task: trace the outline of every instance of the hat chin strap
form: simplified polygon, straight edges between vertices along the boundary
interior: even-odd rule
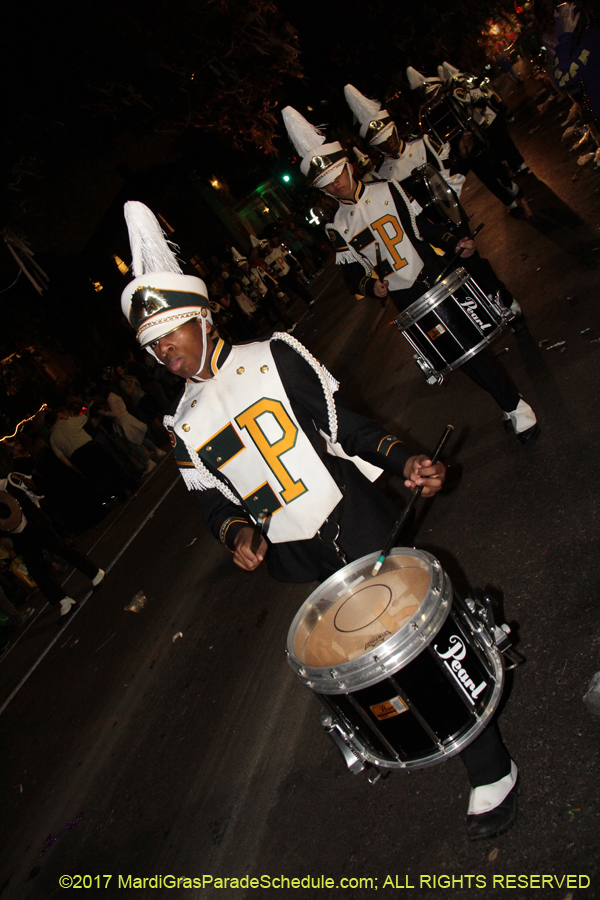
[[[344,168],[347,168],[350,179],[351,187],[354,192],[355,186],[355,182],[353,176],[353,169],[350,164],[349,160],[346,160]],[[329,196],[334,196],[329,194],[326,189],[327,185],[324,186],[317,189]]]
[[[207,332],[206,327],[207,321],[205,317],[200,317],[201,321],[203,344],[203,349],[200,366],[196,375],[200,375],[203,370],[206,361],[207,351]]]

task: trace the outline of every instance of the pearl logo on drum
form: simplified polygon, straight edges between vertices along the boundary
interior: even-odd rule
[[[470,297],[464,301],[459,301],[459,306],[464,309],[467,314],[480,328],[483,331],[488,328],[492,327],[492,323],[484,323],[474,311],[479,308],[477,302],[471,297]]]
[[[434,645],[434,649],[439,657],[444,661],[444,665],[449,671],[464,693],[469,701],[473,704],[485,688],[488,682],[483,681],[477,686],[461,663],[464,659],[467,651],[463,640],[458,636],[454,634],[449,637],[449,649],[442,653],[438,648],[438,644]]]

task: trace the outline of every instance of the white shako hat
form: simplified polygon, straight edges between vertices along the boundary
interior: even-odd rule
[[[358,147],[354,146],[353,149],[353,153],[355,157],[358,164],[362,166],[368,165],[371,161],[368,155],[360,150]]]
[[[450,82],[454,78],[463,77],[463,73],[460,72],[460,70],[445,61],[442,66],[438,66],[438,72],[442,81],[446,82]]]
[[[441,80],[438,76],[425,77],[415,69],[412,67],[408,67],[406,71],[407,77],[411,90],[415,90],[420,88],[424,89],[426,94],[429,93],[441,84]]]
[[[290,140],[301,159],[300,170],[310,180],[314,187],[322,188],[339,176],[348,161],[347,154],[339,142],[327,143],[325,135],[316,127],[310,123],[292,107],[288,106],[282,110],[282,116]]]
[[[265,248],[268,244],[268,241],[265,239],[258,239],[254,234],[250,234],[250,242],[253,250],[257,250]]]
[[[381,103],[376,100],[368,99],[351,84],[347,84],[344,89],[345,98],[353,114],[360,124],[360,136],[368,141],[371,146],[375,146],[386,141],[391,135],[395,126],[394,121],[386,109],[381,109]]]
[[[149,349],[149,345],[176,330],[188,321],[201,317],[212,324],[206,285],[200,278],[183,273],[158,221],[147,205],[137,201],[128,201],[123,208],[129,233],[134,280],[128,284],[121,296],[122,311],[136,332],[136,337],[142,348]]]
[[[235,247],[232,247],[231,250],[233,261],[238,265],[242,264],[247,262],[247,257],[240,254]]]

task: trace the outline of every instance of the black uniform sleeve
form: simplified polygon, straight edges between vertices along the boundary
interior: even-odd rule
[[[451,254],[454,253],[457,242],[457,237],[449,230],[440,224],[430,221],[426,212],[422,212],[416,218],[417,226],[422,237],[427,243],[440,248]],[[403,216],[406,217],[406,206],[402,198],[393,184],[389,185],[401,222]],[[419,247],[418,243],[414,243],[418,252]]]
[[[297,419],[316,450],[323,456],[323,442],[318,429],[329,435],[330,429],[327,407],[322,386],[317,374],[301,355],[281,341],[273,341],[271,347],[278,370]],[[395,436],[391,435],[379,424],[349,409],[335,393],[334,397],[338,422],[338,441],[349,456],[357,456],[393,474],[403,477],[405,464],[413,454]]]
[[[202,507],[205,523],[214,536],[233,552],[233,542],[237,533],[241,528],[252,524],[252,520],[243,507],[231,502],[216,487],[203,490],[193,490]],[[182,476],[185,470],[194,469],[194,465],[183,441],[178,436],[170,425],[166,425],[173,449],[176,464]],[[226,481],[221,474],[212,467],[205,459],[204,463],[210,471],[222,480]],[[171,416],[175,414],[180,398],[175,401],[170,411]],[[228,486],[233,487],[227,482]]]

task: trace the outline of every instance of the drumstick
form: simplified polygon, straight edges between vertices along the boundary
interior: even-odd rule
[[[257,521],[257,526],[254,531],[251,542],[250,550],[255,556],[259,548],[262,537],[266,534],[270,520],[270,514],[263,511],[259,514]]]
[[[464,248],[460,248],[440,274],[435,280],[434,285],[440,282],[448,273],[460,258]],[[473,239],[477,236],[484,226],[482,222],[469,237]]]
[[[412,494],[400,517],[396,521],[376,562],[371,572],[371,577],[376,576],[387,556],[393,547],[398,536],[423,489],[424,485],[419,485]],[[442,450],[455,426],[448,424],[435,449],[431,461],[433,465],[437,462]]]
[[[378,280],[383,283],[382,272],[382,258],[380,249],[380,245],[378,241],[375,242],[376,260],[376,265]],[[385,307],[387,302],[387,296],[381,298],[381,302],[383,307]]]

